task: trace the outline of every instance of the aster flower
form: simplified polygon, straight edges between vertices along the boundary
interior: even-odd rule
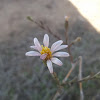
[[[32,51],[26,52],[26,54],[24,55],[29,56],[40,56],[40,60],[41,59],[46,63],[48,68],[51,74],[52,72],[53,74],[53,68],[52,63],[56,64],[60,66],[62,66],[63,63],[57,58],[55,57],[67,57],[70,55],[66,52],[56,52],[60,50],[68,47],[68,45],[62,45],[63,41],[61,40],[58,41],[52,44],[51,48],[49,48],[49,37],[46,33],[44,36],[43,43],[45,45],[40,45],[40,44],[37,38],[34,38],[33,42],[34,40],[34,46],[29,46],[35,50],[36,51]]]

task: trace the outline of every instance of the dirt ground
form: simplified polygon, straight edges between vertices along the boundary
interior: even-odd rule
[[[49,34],[51,41],[50,45],[51,44],[55,41],[57,40],[52,35],[41,29],[26,19],[27,16],[32,16],[34,20],[42,20],[47,25],[57,34],[65,41],[64,28],[64,17],[66,14],[69,18],[69,27],[68,32],[69,38],[69,42],[73,40],[78,36],[82,38],[81,42],[72,47],[72,53],[74,57],[75,58],[76,58],[81,55],[83,58],[83,75],[84,77],[92,73],[97,73],[100,69],[100,33],[96,27],[90,22],[92,18],[86,17],[83,14],[77,4],[67,0],[0,0],[0,100],[50,100],[56,90],[55,85],[52,85],[53,81],[51,76],[48,71],[44,66],[42,63],[42,61],[37,58],[31,57],[26,57],[24,53],[32,49],[28,48],[33,44],[33,38],[38,36],[39,42],[40,40],[42,44],[42,38],[45,33]],[[92,81],[84,82],[83,85],[85,100],[100,100],[100,80],[94,80],[96,81]],[[66,91],[63,96],[64,98],[60,100],[78,100],[79,98],[79,89],[77,83],[76,85],[66,89],[67,93]],[[58,73],[61,81],[71,67],[69,62],[69,58],[67,62],[63,59],[61,60],[63,60],[65,64],[64,64],[63,68],[54,67],[54,70]],[[73,78],[78,75],[78,67],[77,67],[69,79]],[[94,23],[95,21],[100,19],[97,19],[96,20],[96,16]]]

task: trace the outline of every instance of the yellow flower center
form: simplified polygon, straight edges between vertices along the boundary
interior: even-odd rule
[[[47,60],[52,58],[52,52],[49,50],[51,49],[42,45],[42,51],[39,53],[43,54],[47,54],[46,58],[44,59]]]

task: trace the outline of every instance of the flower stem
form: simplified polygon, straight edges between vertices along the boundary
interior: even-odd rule
[[[82,56],[79,56],[79,80],[83,79],[82,78]],[[84,100],[84,95],[82,86],[82,82],[79,82],[80,92],[80,100]]]
[[[53,71],[52,76],[56,82],[58,86],[60,86],[60,82],[58,77],[56,73],[54,72]]]

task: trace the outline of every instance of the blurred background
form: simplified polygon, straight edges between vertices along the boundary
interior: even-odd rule
[[[33,45],[33,38],[36,37],[38,38],[41,44],[42,44],[44,34],[46,33],[49,34],[50,38],[50,45],[54,42],[58,40],[50,34],[45,31],[41,29],[33,23],[32,23],[25,17],[30,16],[35,20],[37,21],[41,20],[47,25],[57,34],[61,37],[64,42],[65,40],[64,17],[66,14],[69,18],[69,27],[68,32],[69,38],[69,42],[74,40],[75,38],[79,36],[82,38],[81,42],[72,47],[71,50],[74,57],[75,59],[79,56],[83,56],[83,77],[84,77],[91,74],[96,73],[100,70],[100,0],[0,0],[0,100],[51,100],[52,97],[56,91],[57,87],[48,70],[43,64],[41,60],[37,57],[26,57],[25,54],[26,52],[32,50],[28,47],[32,45]],[[85,100],[100,100],[100,80],[90,80],[92,81],[83,82],[83,89],[85,97]],[[65,91],[62,95],[58,100],[79,100],[79,88],[78,84],[75,84],[70,87],[66,87]],[[62,67],[57,67],[59,66],[53,65],[54,69],[57,73],[61,81],[68,72],[71,67],[70,63],[69,58],[61,58],[62,62],[64,63]],[[75,70],[74,70],[69,78],[69,80],[73,78],[78,75],[78,66],[76,66]]]

